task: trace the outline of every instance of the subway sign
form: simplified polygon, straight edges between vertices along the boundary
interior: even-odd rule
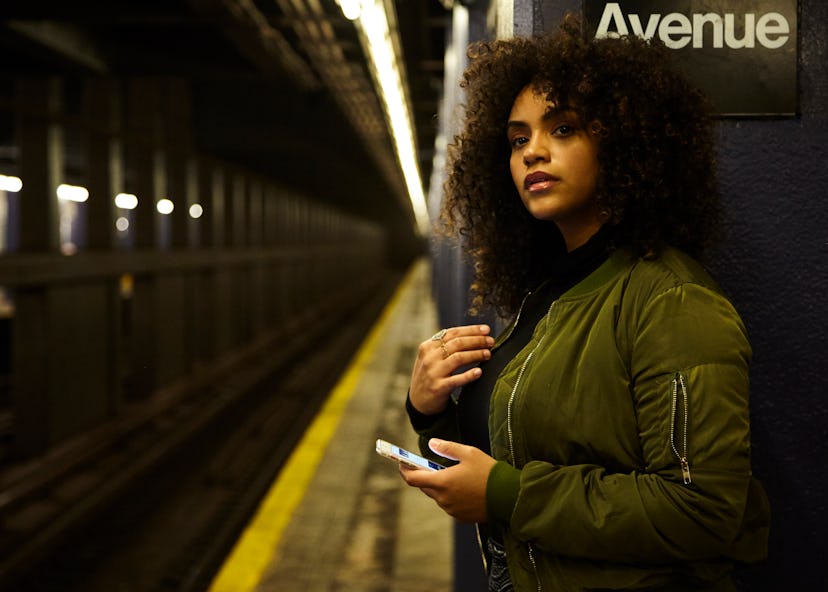
[[[583,0],[584,18],[591,34],[598,38],[632,34],[648,39],[658,38],[673,52],[680,67],[708,95],[718,114],[732,116],[789,116],[797,113],[797,0],[620,0],[613,2],[598,0]]]

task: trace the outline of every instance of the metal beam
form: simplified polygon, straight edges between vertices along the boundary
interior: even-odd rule
[[[194,11],[213,22],[233,43],[242,55],[261,70],[266,75],[273,73],[274,66],[287,75],[304,92],[320,89],[320,83],[310,67],[278,30],[271,26],[266,16],[261,13],[252,0],[187,0]]]
[[[106,74],[109,70],[109,65],[105,57],[90,38],[80,29],[72,25],[49,20],[39,21],[10,20],[5,24],[9,29],[33,42],[58,54],[98,74]]]

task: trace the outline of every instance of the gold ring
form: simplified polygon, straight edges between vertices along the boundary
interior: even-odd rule
[[[440,346],[442,350],[443,354],[443,359],[445,359],[450,356],[449,355],[449,354],[444,343],[441,340]]]
[[[441,330],[434,334],[431,338],[432,339],[430,340],[443,342],[443,338],[445,335],[447,331],[447,329],[441,329]]]

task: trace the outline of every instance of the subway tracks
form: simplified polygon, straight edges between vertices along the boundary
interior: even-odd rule
[[[315,413],[372,326],[400,278],[393,275],[356,287],[345,297],[340,294],[326,306],[301,319],[296,319],[272,342],[220,371],[193,393],[166,393],[166,403],[157,402],[112,427],[90,435],[72,449],[64,450],[17,479],[5,475],[0,497],[0,588],[28,592],[59,590],[63,592],[205,590],[219,565]]]

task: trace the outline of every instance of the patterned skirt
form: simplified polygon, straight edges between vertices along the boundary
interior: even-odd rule
[[[507,563],[505,549],[502,544],[490,538],[488,539],[489,563],[488,592],[513,592],[513,586],[511,581]]]

